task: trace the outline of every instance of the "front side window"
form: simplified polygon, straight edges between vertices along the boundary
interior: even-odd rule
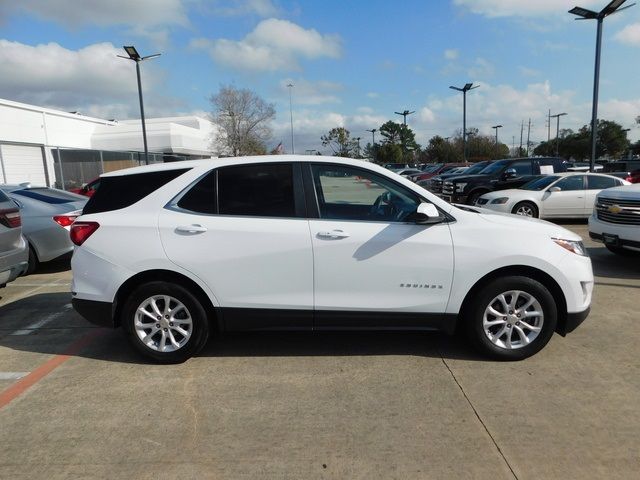
[[[381,176],[368,171],[346,166],[334,165],[312,165],[312,171],[319,204],[320,218],[329,219],[393,222],[402,222],[407,221],[408,217],[416,212],[417,207],[421,201],[417,195],[410,191]]]
[[[514,162],[506,168],[510,169],[514,169],[517,176],[525,176],[533,174],[532,169],[531,160],[522,160]]]
[[[569,191],[584,190],[584,176],[580,175],[576,175],[574,176],[570,176],[563,179],[557,182],[554,186],[559,187],[563,191]]]
[[[293,168],[291,164],[260,164],[225,167],[218,169],[218,204],[219,214],[228,215],[275,217],[296,217],[294,195]]]
[[[588,190],[598,190],[605,189],[613,187],[620,185],[617,180],[613,178],[602,176],[593,175],[588,177]]]

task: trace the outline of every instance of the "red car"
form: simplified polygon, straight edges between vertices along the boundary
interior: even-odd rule
[[[634,184],[640,183],[640,169],[632,171],[631,171],[629,175],[625,180],[626,180]]]
[[[447,163],[442,165],[438,168],[434,170],[412,177],[413,182],[418,182],[424,180],[426,180],[434,176],[442,174],[457,167],[468,166],[472,165],[468,163]]]
[[[100,178],[96,178],[83,186],[79,188],[70,189],[69,192],[90,197],[93,195],[99,186],[100,182]]]

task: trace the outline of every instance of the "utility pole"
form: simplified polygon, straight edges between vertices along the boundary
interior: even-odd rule
[[[378,130],[374,128],[372,129],[365,130],[372,133],[372,150],[371,148],[372,154],[372,159],[375,163],[376,157],[375,159],[376,154],[375,147],[375,132]]]
[[[512,150],[515,155],[515,136],[512,136]]]
[[[559,119],[562,115],[563,116],[568,114],[563,112],[555,115],[552,115],[551,118],[555,118],[557,119],[557,123],[556,142],[556,156],[559,156]]]
[[[518,154],[518,157],[521,156],[522,151],[523,139],[523,131],[524,123],[522,120],[521,124],[521,128],[520,143]]]
[[[294,142],[293,120],[292,107],[292,89],[294,86],[294,84],[290,83],[287,86],[289,90],[290,104],[290,113],[291,135],[291,143],[292,141],[291,149],[291,153],[294,154],[295,153]]]
[[[415,111],[410,111],[405,109],[403,112],[394,112],[395,114],[403,116],[403,124],[405,128],[405,130],[401,136],[402,144],[403,155],[403,159],[406,163],[406,156],[407,152],[406,147],[406,137],[405,139],[407,123],[406,122],[406,117],[411,114],[415,113]]]
[[[498,129],[503,127],[503,125],[497,125],[490,127],[495,130],[495,141],[496,147],[498,144]]]
[[[531,120],[529,117],[528,125],[527,144],[526,152],[526,156],[529,157],[530,136],[531,124]]]
[[[451,86],[449,88],[463,93],[463,159],[466,163],[467,159],[467,152],[466,145],[467,141],[466,126],[466,94],[469,90],[474,89],[479,87],[479,85],[473,86],[473,83],[466,83],[462,88]]]

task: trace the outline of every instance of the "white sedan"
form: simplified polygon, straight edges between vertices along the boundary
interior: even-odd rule
[[[589,173],[568,173],[562,174],[549,175],[537,178],[516,189],[503,190],[491,192],[483,195],[478,199],[476,205],[485,208],[505,213],[511,213],[529,217],[546,218],[588,218],[592,212],[596,195],[603,189],[629,184],[629,182],[609,175]]]

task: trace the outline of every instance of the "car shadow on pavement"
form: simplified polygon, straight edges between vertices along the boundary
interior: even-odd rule
[[[588,247],[587,250],[591,259],[593,268],[594,276],[601,277],[623,279],[640,279],[640,256],[634,257],[627,257],[618,255],[608,251],[603,245],[598,247]]]
[[[434,332],[374,332],[370,331],[350,332],[250,332],[217,334],[212,336],[197,357],[280,357],[303,356],[414,356],[475,361],[488,361],[472,350],[460,337]],[[52,355],[67,355],[111,362],[139,364],[152,364],[130,346],[122,329],[103,329],[92,325],[68,307],[71,298],[69,293],[47,293],[30,296],[0,307],[0,346],[11,350]],[[47,318],[51,320],[25,334],[23,330],[29,330],[29,326]],[[73,345],[81,343],[84,337],[91,339],[82,349],[74,349]],[[22,334],[15,334],[22,329]]]
[[[70,270],[71,268],[70,261],[72,256],[68,255],[64,256],[51,261],[39,264],[39,265],[34,274],[43,274],[58,273]]]

